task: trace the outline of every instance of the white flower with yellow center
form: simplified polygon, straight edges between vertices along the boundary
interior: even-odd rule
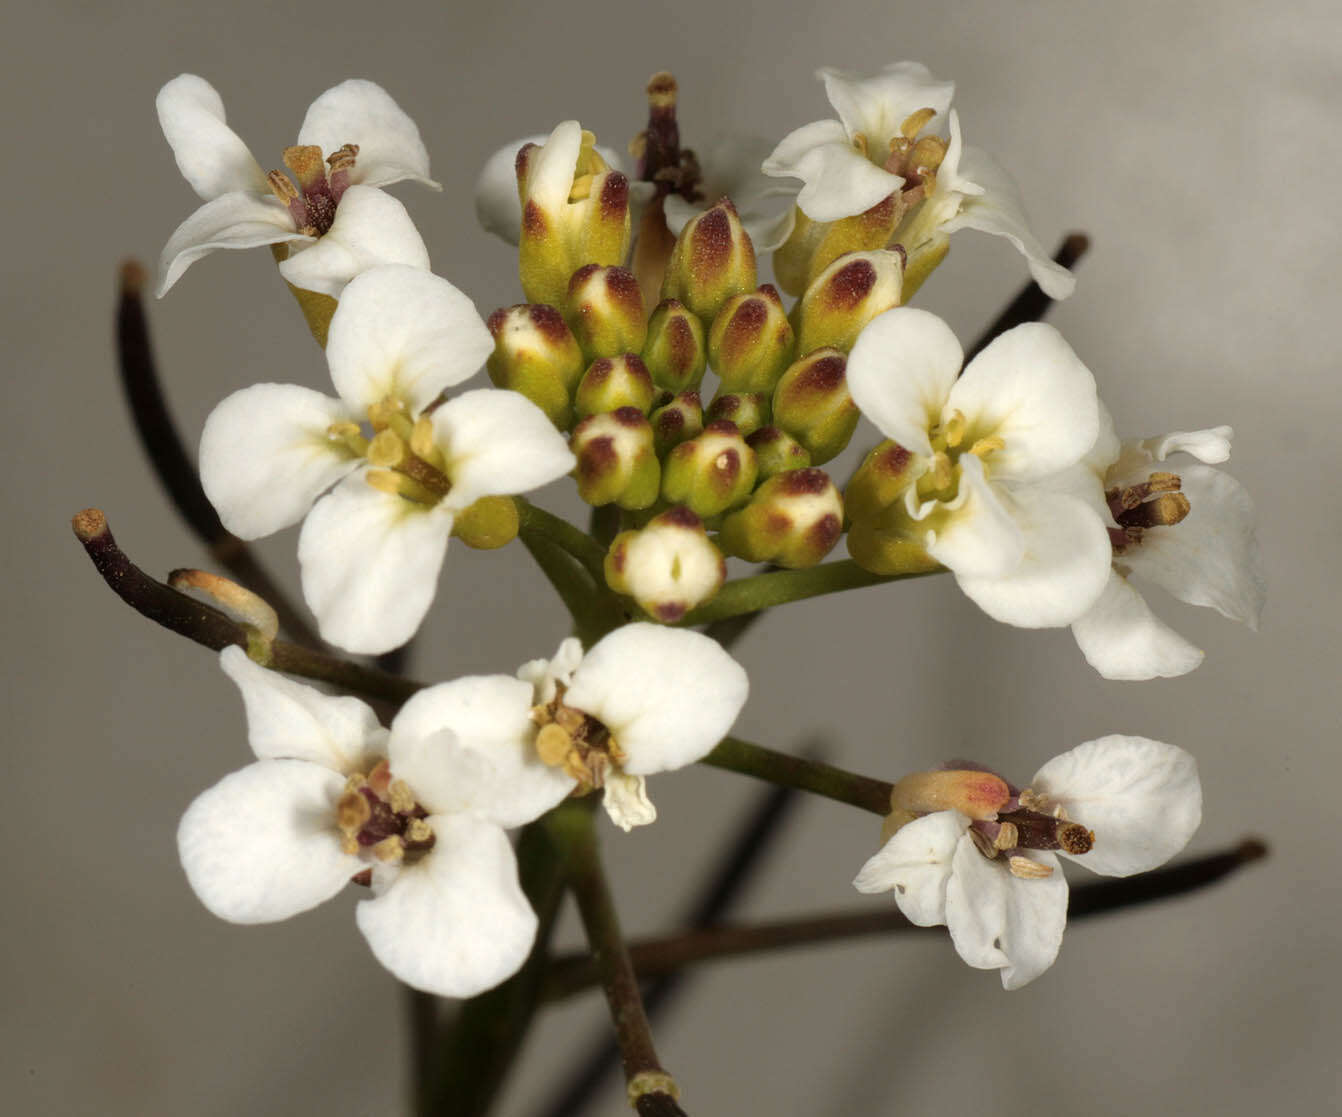
[[[933,314],[912,308],[895,308],[875,318],[861,333],[847,363],[847,383],[858,408],[887,436],[913,455],[907,490],[885,514],[881,532],[917,545],[953,572],[963,591],[994,619],[1027,628],[1068,625],[1096,603],[1108,577],[1111,551],[1105,524],[1091,502],[1061,488],[1096,439],[1100,421],[1094,378],[1055,329],[1038,323],[1022,325],[999,336],[960,372],[964,353],[949,327]]]
[[[220,663],[242,692],[255,762],[227,776],[192,802],[178,828],[178,849],[190,885],[210,912],[232,922],[248,924],[280,921],[323,903],[351,882],[371,888],[372,897],[356,907],[356,922],[378,960],[407,985],[443,996],[470,997],[497,984],[520,968],[534,939],[537,920],[519,886],[516,862],[504,829],[529,821],[557,802],[554,774],[520,746],[476,735],[461,680],[421,691],[404,706],[387,731],[370,709],[354,697],[332,697],[257,666],[237,646],[223,651]]]
[[[514,391],[472,390],[437,406],[440,393],[474,375],[493,348],[492,338],[469,299],[444,279],[410,267],[390,265],[364,272],[346,287],[331,321],[326,356],[338,399],[297,385],[261,384],[236,392],[217,406],[206,421],[200,448],[201,483],[227,529],[244,539],[258,538],[306,518],[299,542],[303,592],[326,640],[352,651],[374,654],[399,646],[413,635],[431,604],[456,515],[482,497],[520,493],[543,485],[572,470],[575,461],[564,440],[539,408]]]
[[[429,176],[429,157],[414,123],[378,84],[353,78],[324,92],[310,107],[298,132],[297,144],[284,150],[283,161],[292,178],[277,170],[265,174],[245,144],[226,124],[223,100],[207,80],[185,73],[164,85],[157,96],[158,119],[184,177],[204,202],[171,236],[161,257],[159,295],[163,295],[195,260],[220,248],[287,245],[287,257],[279,265],[284,278],[297,287],[333,296],[358,272],[381,263],[403,263],[427,270],[430,262],[422,240],[401,203],[378,188],[408,179],[441,189]]]
[[[898,828],[861,870],[853,884],[864,893],[892,891],[902,913],[917,926],[946,925],[959,956],[974,968],[999,969],[1005,989],[1019,988],[1044,972],[1056,959],[1067,919],[1068,887],[1057,860],[1060,855],[1104,876],[1128,876],[1160,866],[1186,846],[1201,821],[1201,788],[1194,759],[1181,748],[1140,737],[1112,735],[1080,745],[1044,764],[1026,789],[1017,788],[984,769],[955,769],[912,775],[895,785],[887,828]]]

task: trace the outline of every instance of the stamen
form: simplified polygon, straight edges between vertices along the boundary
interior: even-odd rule
[[[994,841],[994,847],[999,850],[1006,850],[1016,848],[1018,844],[1018,830],[1014,823],[1004,822],[1000,824],[999,831]]]
[[[445,466],[445,457],[437,445],[432,420],[427,416],[422,415],[415,422],[412,428],[409,442],[412,453],[441,471]]]
[[[362,434],[358,425],[352,422],[339,422],[331,425],[327,430],[327,437],[330,442],[343,444],[350,451],[353,456],[362,457],[366,454],[369,442]]]
[[[964,415],[957,409],[945,423],[943,428],[946,446],[951,449],[958,447],[963,440],[967,425]]]
[[[1008,867],[1013,876],[1022,879],[1042,879],[1050,877],[1053,873],[1053,868],[1035,861],[1023,856],[1014,856],[1008,859]]]
[[[366,456],[371,465],[391,469],[399,469],[409,456],[409,449],[396,433],[389,429],[384,429],[375,435],[367,447]]]
[[[1147,528],[1157,526],[1171,526],[1177,524],[1187,517],[1191,509],[1190,500],[1181,492],[1166,492],[1125,512],[1116,519],[1125,527]]]
[[[590,196],[594,182],[595,176],[591,174],[575,176],[568,200],[572,204],[586,199]]]
[[[404,780],[397,779],[392,781],[388,790],[388,801],[395,812],[402,814],[407,814],[414,810],[416,803],[415,798],[408,785]]]
[[[330,194],[326,176],[326,167],[320,147],[310,145],[285,147],[282,157],[284,164],[294,176],[304,196],[309,197],[315,194]]]
[[[312,236],[320,235],[310,217],[307,206],[297,189],[287,176],[277,170],[271,170],[266,177],[273,194],[286,206],[298,232]]]
[[[870,158],[869,147],[869,141],[867,137],[864,133],[860,132],[854,135],[852,142],[855,149],[864,157]]]
[[[363,475],[366,483],[378,490],[402,497],[413,502],[431,506],[438,502],[439,496],[406,475],[388,470],[370,470]]]
[[[563,764],[573,748],[573,741],[569,734],[560,726],[553,722],[542,727],[537,735],[536,742],[537,753],[542,762],[551,767],[557,767]]]
[[[982,459],[991,453],[1005,448],[1005,440],[1001,437],[995,435],[979,439],[970,447],[969,453]]]
[[[375,858],[385,863],[397,863],[404,859],[405,847],[401,837],[397,835],[391,835],[374,844],[371,848],[371,852]]]
[[[353,144],[346,144],[326,158],[329,166],[328,178],[332,197],[338,203],[351,183],[351,174],[359,148]]]
[[[937,136],[928,136],[917,141],[909,155],[907,162],[913,172],[920,177],[935,174],[944,160],[948,146],[946,141]]]
[[[911,142],[917,139],[918,134],[936,115],[936,109],[929,107],[925,107],[907,117],[903,122],[900,129],[902,135]]]

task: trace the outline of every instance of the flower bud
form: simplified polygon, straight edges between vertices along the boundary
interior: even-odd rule
[[[746,437],[768,423],[770,415],[770,401],[768,396],[762,393],[738,393],[734,394],[719,394],[711,403],[705,414],[706,421],[726,420],[734,424],[742,435]]]
[[[610,412],[594,415],[580,422],[574,430],[569,444],[578,461],[575,472],[579,494],[586,503],[597,506],[615,503],[626,509],[647,508],[657,499],[661,468],[654,450],[652,428],[641,411],[632,406]]]
[[[675,244],[663,281],[662,298],[676,298],[705,322],[712,322],[725,302],[734,295],[755,290],[757,281],[755,251],[730,199],[725,198],[686,224]]]
[[[593,361],[578,385],[574,401],[577,414],[582,417],[632,406],[645,415],[657,393],[642,360],[630,352],[618,357],[602,357]]]
[[[886,440],[869,452],[850,480],[844,492],[845,508],[850,519],[855,522],[869,522],[875,520],[903,494],[913,480],[914,455],[892,440]]]
[[[571,120],[558,125],[544,145],[526,144],[518,151],[516,169],[522,208],[519,247],[519,270],[523,290],[530,302],[563,306],[571,275],[584,264],[620,265],[627,254],[630,233],[629,184],[624,174],[610,169],[595,149],[595,137]]]
[[[728,553],[756,562],[767,562],[793,569],[814,566],[836,545],[842,533],[843,505],[837,489],[824,470],[805,468],[778,474],[760,486],[747,506],[724,517],[718,542]]]
[[[720,380],[723,392],[770,392],[791,360],[794,352],[794,336],[777,291],[772,285],[764,284],[756,292],[734,296],[726,302],[713,321],[708,340],[709,361]]]
[[[918,543],[910,540],[902,530],[896,530],[891,517],[883,515],[873,520],[854,520],[850,526],[847,537],[847,545],[850,556],[862,568],[877,574],[902,574],[936,570],[940,564]]]
[[[675,506],[654,517],[640,530],[622,532],[613,541],[605,561],[605,576],[610,589],[633,597],[642,609],[663,623],[673,623],[681,619],[689,610],[710,599],[726,580],[726,564],[721,554],[708,537],[701,520],[688,508]]]
[[[773,396],[773,423],[796,439],[809,453],[812,464],[823,464],[845,448],[853,435],[860,413],[849,392],[846,380],[846,357],[835,349],[819,349],[793,364],[780,380]]]
[[[675,396],[655,408],[650,417],[658,456],[663,457],[673,448],[683,442],[698,436],[704,428],[704,419],[699,393],[687,390]]]
[[[519,515],[516,504],[512,497],[491,495],[480,498],[455,515],[451,534],[473,549],[489,550],[504,546],[517,536],[519,529]]]
[[[634,274],[625,268],[590,264],[576,270],[570,279],[564,315],[587,359],[640,351],[644,346],[647,330],[641,291]]]
[[[717,515],[744,502],[753,488],[757,477],[757,464],[753,452],[732,422],[720,421],[708,424],[700,435],[675,447],[667,457],[662,479],[662,494],[669,502],[685,504],[698,515],[705,518]]]
[[[658,304],[649,321],[642,356],[656,385],[673,392],[697,389],[705,372],[707,357],[703,324],[678,300],[668,299]]]
[[[805,468],[811,464],[810,455],[804,447],[780,428],[771,425],[762,427],[747,436],[747,442],[756,453],[759,478],[766,479],[787,471]]]
[[[774,255],[774,268],[779,284],[785,292],[797,296],[807,289],[819,274],[841,255],[851,252],[879,250],[888,245],[906,209],[900,194],[892,194],[863,213],[831,222],[814,222],[798,208],[792,233]]]
[[[879,314],[900,304],[904,258],[902,249],[851,253],[836,260],[813,281],[794,309],[793,320],[797,335],[797,351],[804,354],[820,347],[835,347],[847,353],[865,325]]]
[[[572,394],[586,367],[579,346],[559,312],[550,306],[521,304],[508,308],[500,308],[491,314],[487,323],[496,346],[487,363],[488,374],[496,387],[518,392],[540,407],[558,428],[567,429],[573,422]]]

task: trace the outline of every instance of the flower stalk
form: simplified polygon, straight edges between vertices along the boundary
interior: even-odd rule
[[[726,737],[701,763],[816,794],[884,816],[890,812],[892,784],[855,774],[825,763],[787,754],[734,737]]]

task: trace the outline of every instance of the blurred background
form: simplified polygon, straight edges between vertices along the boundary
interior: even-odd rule
[[[1076,295],[1051,317],[1095,374],[1123,433],[1142,435],[1228,423],[1237,431],[1230,469],[1255,495],[1271,595],[1259,634],[1151,592],[1157,612],[1209,651],[1194,675],[1141,685],[1101,681],[1065,632],[1022,633],[990,622],[946,578],[871,589],[777,611],[738,647],[754,688],[738,732],[785,749],[824,729],[836,763],[887,779],[953,755],[976,755],[1023,779],[1055,753],[1110,731],[1146,734],[1188,747],[1200,762],[1207,807],[1192,853],[1262,834],[1273,857],[1200,895],[1076,925],[1051,972],[1018,993],[961,964],[943,937],[869,939],[703,967],[655,1035],[691,1114],[1074,1113],[1328,1111],[1333,1103],[1339,1040],[1338,750],[1339,340],[1338,118],[1342,103],[1342,11],[1333,0],[954,4],[833,0],[825,4],[455,3],[17,3],[7,5],[0,54],[9,183],[2,319],[14,468],[5,487],[4,843],[9,855],[0,958],[0,1087],[10,1113],[191,1114],[388,1114],[403,1111],[409,1088],[403,996],[352,928],[352,894],[280,926],[236,928],[209,917],[187,887],[174,853],[177,818],[196,793],[248,760],[241,704],[209,654],[134,615],[102,585],[67,528],[74,511],[101,506],[126,552],[153,574],[208,559],[168,506],[132,435],[115,377],[111,324],[119,260],[154,261],[170,231],[197,205],[154,121],[155,90],[182,70],[208,77],[263,166],[275,166],[315,95],[349,75],[378,80],[420,124],[443,194],[398,186],[441,272],[489,310],[520,299],[511,255],[475,225],[471,201],[475,172],[495,147],[574,115],[617,148],[643,126],[645,80],[662,67],[677,74],[683,142],[702,149],[724,132],[778,136],[831,114],[813,69],[834,64],[863,74],[908,57],[955,81],[963,130],[1015,174],[1045,244],[1079,228],[1093,237]],[[326,367],[264,251],[220,253],[197,265],[152,313],[162,374],[182,429],[193,445],[207,412],[231,390],[264,379],[323,385]],[[488,555],[456,546],[412,669],[427,680],[511,669],[559,643],[565,619],[519,545]],[[660,822],[628,837],[604,828],[619,908],[633,934],[671,925],[761,791],[738,776],[696,768],[655,780]],[[889,904],[854,894],[849,880],[878,843],[876,820],[827,801],[804,802],[733,913],[742,919]],[[966,232],[918,298],[969,341],[1026,280],[1024,264],[1005,242]],[[599,995],[544,1012],[498,1110],[531,1117],[606,1019]],[[295,531],[257,549],[296,591]],[[616,1076],[590,1112],[625,1112]],[[577,516],[568,485],[539,500]],[[876,437],[864,426],[846,462]]]

